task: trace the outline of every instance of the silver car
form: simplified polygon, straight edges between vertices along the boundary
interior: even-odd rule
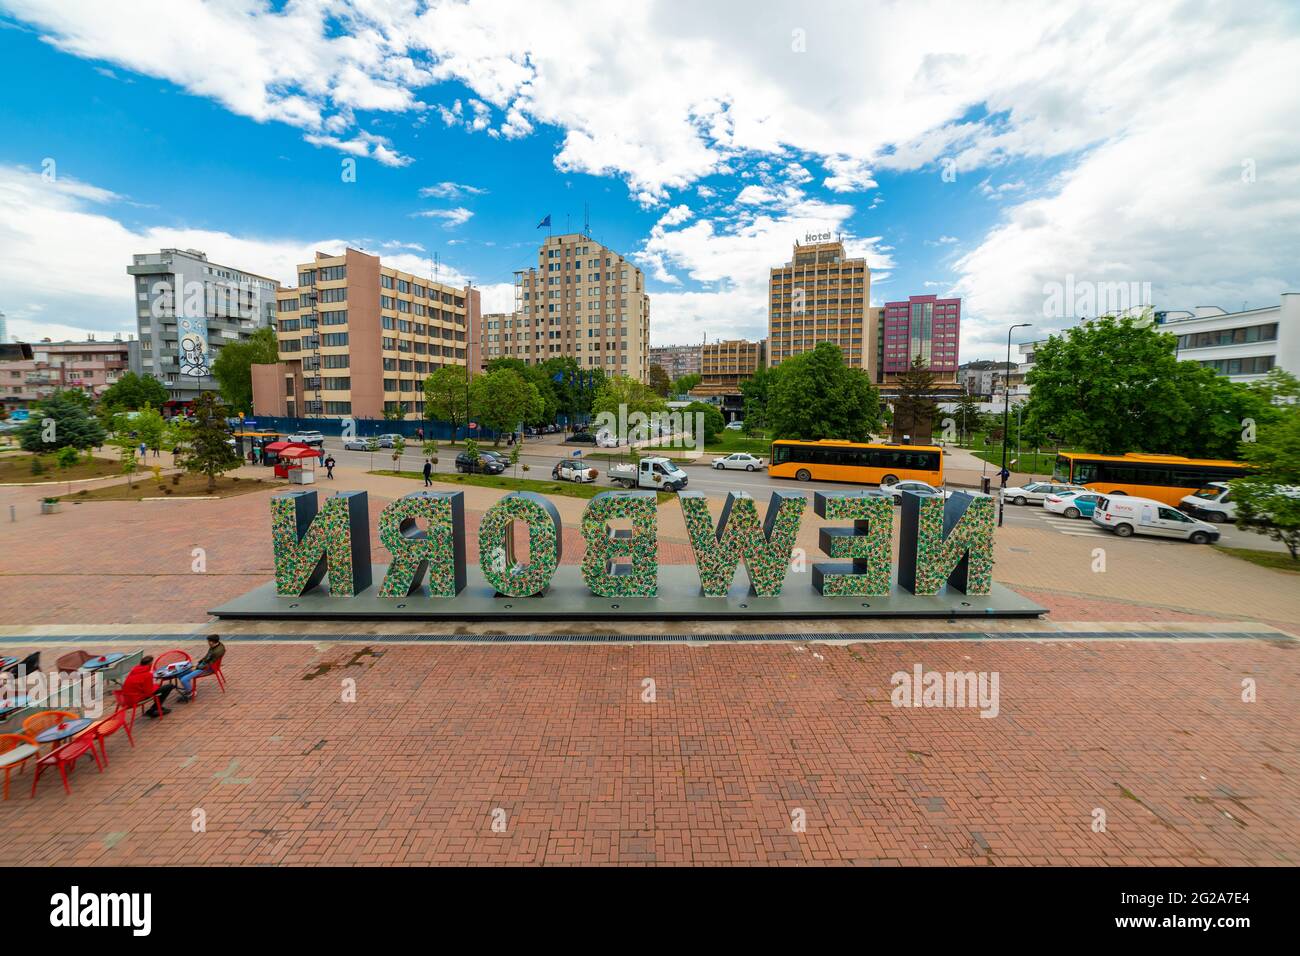
[[[712,467],[717,470],[730,469],[739,469],[751,472],[760,470],[766,467],[764,460],[748,453],[738,452],[722,458],[715,459],[712,463]]]
[[[902,504],[902,492],[911,492],[926,497],[939,497],[946,498],[950,496],[951,492],[932,486],[925,482],[913,480],[906,480],[893,484],[880,484],[880,492],[890,496],[896,505]]]

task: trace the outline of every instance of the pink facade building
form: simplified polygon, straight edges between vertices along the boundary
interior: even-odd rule
[[[904,373],[919,354],[933,373],[943,378],[955,378],[959,363],[959,343],[961,298],[941,299],[933,295],[910,296],[906,301],[887,302],[884,307],[881,347],[883,381]]]
[[[41,342],[31,344],[33,359],[0,362],[0,401],[7,409],[26,408],[59,390],[77,390],[95,400],[127,370],[130,345],[127,341],[87,341],[82,342]]]

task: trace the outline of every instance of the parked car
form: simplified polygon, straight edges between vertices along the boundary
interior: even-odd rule
[[[1121,537],[1128,537],[1137,534],[1185,539],[1197,544],[1209,543],[1219,539],[1220,531],[1209,523],[1193,518],[1160,501],[1124,495],[1111,495],[1100,498],[1090,519],[1094,524]]]
[[[308,446],[323,447],[324,443],[324,436],[322,432],[314,430],[304,430],[289,435],[286,440],[289,442]]]
[[[386,433],[377,436],[381,448],[391,448],[395,447],[394,443],[395,439],[401,439],[409,444],[412,440],[403,435],[395,433]]]
[[[734,431],[742,431],[744,428],[744,424],[743,420],[736,420],[726,424],[724,429]]]
[[[477,460],[472,461],[464,451],[456,455],[455,464],[457,471],[464,473],[500,474],[505,471],[507,466],[506,462],[490,452],[479,452]]]
[[[596,436],[588,432],[576,432],[566,439],[567,443],[580,444],[587,444],[596,445],[598,444]]]
[[[609,473],[610,479],[626,488],[635,487],[673,491],[680,491],[688,485],[688,477],[683,470],[666,457],[650,457],[641,459],[638,464],[618,464],[611,467]]]
[[[607,431],[601,431],[596,434],[595,439],[595,443],[598,447],[609,448],[618,448],[620,443],[617,436]]]
[[[1079,491],[1086,490],[1082,486],[1043,481],[1045,482],[1032,482],[1024,486],[1017,487],[1013,486],[1002,489],[1000,493],[1003,500],[1017,505],[1036,504],[1041,504],[1048,494],[1060,494],[1067,491]]]
[[[1214,523],[1232,522],[1237,519],[1236,504],[1230,484],[1224,482],[1213,482],[1193,493],[1182,498],[1179,505],[1180,510],[1194,517]],[[1290,497],[1300,496],[1300,487],[1292,486],[1278,486],[1276,490]]]
[[[344,450],[351,450],[368,451],[370,447],[369,443],[369,439],[353,437],[345,440],[343,443]]]
[[[892,484],[880,484],[879,491],[890,496],[896,505],[902,504],[902,492],[912,492],[927,498],[936,496],[946,498],[950,496],[951,492],[932,486],[925,482],[913,480],[906,480]]]
[[[589,466],[577,459],[563,459],[554,466],[552,473],[552,479],[577,482],[581,483],[594,482],[598,476],[598,469]]]
[[[1044,498],[1043,505],[1046,511],[1062,514],[1069,518],[1090,517],[1102,496],[1098,492],[1084,491],[1067,491],[1056,494],[1049,494]]]
[[[748,453],[738,452],[722,458],[714,459],[712,467],[718,470],[738,469],[752,472],[763,469],[766,465],[765,461]]]

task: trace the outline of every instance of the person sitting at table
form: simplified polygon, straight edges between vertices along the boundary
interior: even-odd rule
[[[159,685],[155,682],[152,668],[153,656],[147,654],[141,658],[140,663],[129,672],[122,685],[122,690],[129,705],[134,705],[152,697],[156,698],[155,705],[143,712],[146,717],[155,718],[159,716],[157,707],[163,704],[174,688],[170,685]],[[166,714],[172,712],[163,705],[161,713]]]
[[[195,665],[193,669],[179,676],[182,687],[177,700],[182,703],[188,703],[192,696],[192,683],[199,676],[212,673],[211,663],[219,660],[223,657],[226,650],[218,635],[214,634],[207,637],[208,651]]]

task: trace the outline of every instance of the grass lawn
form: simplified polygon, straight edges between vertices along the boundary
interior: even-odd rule
[[[0,457],[0,484],[17,483],[42,483],[95,478],[120,474],[120,465],[117,461],[95,458],[89,462],[81,461],[66,469],[60,469],[53,454],[37,456],[25,452]],[[38,456],[44,468],[41,474],[31,474],[32,460]]]
[[[586,483],[564,482],[547,479],[541,480],[511,477],[506,475],[491,475],[435,472],[432,477],[435,482],[493,488],[509,491],[531,491],[545,495],[556,495],[590,499],[603,492],[618,489],[598,482]],[[374,470],[370,474],[422,480],[422,472],[383,470]],[[676,497],[674,493],[661,491],[656,493],[659,503]]]
[[[1216,551],[1241,559],[1260,566],[1294,574],[1300,574],[1300,562],[1291,558],[1289,552],[1276,552],[1226,547],[1214,545]]]
[[[164,476],[161,489],[151,474],[135,476],[133,488],[126,483],[82,490],[59,496],[60,500],[66,503],[78,503],[86,501],[125,500],[139,500],[156,497],[205,497],[209,495],[206,476],[183,474],[177,484],[173,484],[171,477]],[[215,489],[211,494],[216,497],[227,498],[274,488],[285,488],[285,482],[233,477],[219,477]]]
[[[1008,468],[1014,472],[1046,477],[1051,475],[1057,457],[1055,453],[1035,453],[1031,451],[1023,451],[1018,455],[1012,446],[1008,451]],[[971,449],[976,457],[1000,467],[1002,460],[1002,452],[1000,444],[987,450]]]

